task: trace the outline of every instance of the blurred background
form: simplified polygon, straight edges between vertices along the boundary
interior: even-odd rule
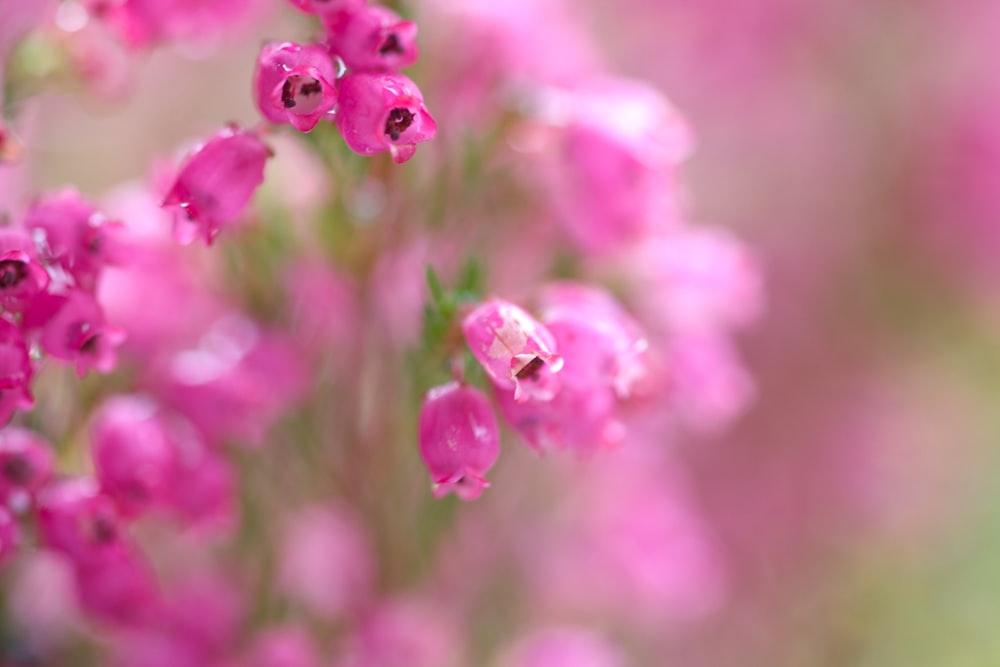
[[[596,618],[633,649],[633,664],[699,667],[984,666],[1000,664],[1000,317],[1000,5],[988,0],[591,0],[566,10],[593,41],[603,67],[654,83],[694,128],[696,151],[681,169],[694,221],[730,228],[759,258],[766,298],[764,313],[736,339],[756,388],[754,401],[725,429],[672,435],[674,475],[649,482],[676,490],[677,504],[696,519],[699,545],[712,544],[711,567],[672,541],[661,558],[700,562],[671,576],[666,604],[645,610],[646,625],[634,635],[607,609],[548,614],[560,621]],[[36,142],[20,178],[34,191],[72,183],[96,198],[120,183],[148,173],[151,156],[167,156],[224,120],[255,121],[248,84],[261,40],[302,30],[302,17],[260,2],[236,38],[212,54],[161,49],[126,67],[114,51],[96,59],[101,91],[45,92],[27,116]],[[528,506],[523,494],[502,498],[524,478],[523,468],[538,465],[522,450],[508,455],[486,500],[493,516]],[[434,26],[442,4],[430,1],[400,8],[419,18],[427,53],[447,53],[447,39]],[[535,537],[556,535],[579,505],[536,516]],[[460,543],[476,540],[476,515],[473,506],[461,508]],[[494,620],[480,608],[479,625],[516,626],[509,607]],[[660,546],[655,529],[635,548],[653,554]],[[425,92],[431,110],[448,104],[432,85]],[[632,582],[641,592],[659,584],[654,575]],[[560,610],[573,591],[550,593]],[[462,558],[487,558],[472,547],[462,547]],[[487,628],[484,643],[500,643]],[[609,518],[609,535],[623,526]],[[445,575],[443,589],[460,585]],[[539,56],[559,60],[559,49]]]

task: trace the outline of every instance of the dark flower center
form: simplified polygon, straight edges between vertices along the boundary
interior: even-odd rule
[[[294,75],[288,77],[282,86],[281,99],[283,106],[287,109],[291,109],[306,103],[313,102],[305,112],[308,113],[315,109],[319,101],[309,99],[322,94],[322,84],[313,77]]]
[[[544,360],[537,356],[530,360],[521,370],[516,373],[515,378],[523,380],[528,379],[532,380],[536,379],[538,373],[545,364]]]
[[[3,477],[9,482],[16,485],[23,485],[32,479],[32,467],[25,457],[17,454],[13,454],[6,459],[0,467]]]
[[[405,108],[395,108],[391,110],[385,126],[385,134],[389,135],[393,141],[399,140],[401,133],[408,129],[411,125],[414,119],[415,115]]]
[[[399,54],[403,54],[403,49],[396,34],[394,33],[390,33],[379,48],[378,53],[383,56],[392,53]]]
[[[27,268],[25,262],[17,260],[4,260],[0,262],[0,290],[18,285],[27,275]]]
[[[114,520],[110,517],[102,515],[94,516],[91,526],[91,534],[94,542],[98,544],[112,544],[117,538],[118,531]]]

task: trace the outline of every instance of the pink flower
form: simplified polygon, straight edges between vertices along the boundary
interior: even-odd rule
[[[274,123],[289,123],[299,131],[308,132],[325,116],[332,117],[332,112],[337,102],[337,93],[334,83],[337,77],[337,71],[329,55],[324,48],[318,45],[302,45],[285,42],[265,44],[259,55],[253,83],[257,107],[265,118]]]
[[[327,33],[327,39],[331,53],[339,56],[349,69],[368,71],[398,70],[409,66],[416,62],[418,55],[416,43],[417,25],[412,21],[402,20],[399,15],[389,9],[378,6],[359,6],[326,13],[322,17]]]
[[[580,387],[613,387],[618,396],[627,398],[648,373],[646,354],[648,342],[638,323],[604,290],[586,285],[563,282],[550,284],[542,292],[539,298],[539,307],[544,323],[557,339],[558,349],[567,362],[560,376],[562,383],[573,383]]]
[[[499,454],[499,437],[496,419],[488,399],[475,388],[453,382],[433,389],[426,396],[419,418],[419,444],[421,455],[433,481],[435,497],[442,497],[453,491],[463,500],[475,500],[489,484],[482,476],[495,462]]]
[[[124,331],[106,324],[101,308],[92,294],[74,288],[65,295],[46,295],[36,300],[31,309],[25,314],[24,323],[27,329],[41,329],[40,341],[45,352],[57,359],[74,363],[78,376],[82,377],[90,368],[106,374],[111,372],[117,364],[117,349],[125,337]]]
[[[15,411],[30,410],[35,404],[30,388],[33,370],[27,347],[20,329],[14,324],[0,316],[0,424],[6,423]]]
[[[117,396],[107,400],[99,407],[91,421],[90,432],[94,463],[102,491],[114,500],[124,516],[136,516],[163,502],[175,483],[176,451],[163,420],[157,413],[157,407],[151,400],[136,396]]]
[[[563,366],[563,359],[556,353],[555,342],[551,332],[522,309],[508,302],[491,298],[477,307],[463,318],[462,329],[469,348],[498,389],[505,391],[513,390],[515,400],[520,402],[532,399],[543,401],[550,400],[558,393],[559,385],[556,375]]]
[[[76,563],[93,562],[116,558],[126,550],[119,515],[112,499],[100,493],[96,480],[81,477],[54,481],[39,492],[37,502],[37,522],[40,540],[46,547],[61,552]]]
[[[248,445],[263,445],[268,428],[300,399],[305,390],[306,371],[290,341],[285,337],[261,331],[252,321],[240,316],[222,317],[210,327],[197,346],[170,356],[167,367],[150,367],[148,382],[165,403],[187,417],[212,445],[234,439]]]
[[[83,610],[102,621],[119,626],[132,627],[145,625],[157,618],[159,611],[159,594],[154,577],[149,567],[134,550],[124,549],[107,559],[73,563],[78,599]]]
[[[424,106],[421,92],[411,80],[401,74],[389,73],[352,72],[341,78],[339,84],[340,105],[337,112],[337,125],[347,145],[357,153],[368,156],[389,150],[396,163],[405,162],[413,156],[417,144],[431,140],[436,135],[437,125]]]
[[[53,470],[53,454],[51,445],[32,431],[15,427],[6,427],[0,433],[0,503],[18,503],[31,498],[50,478]]]
[[[48,287],[50,279],[45,269],[38,261],[34,244],[29,234],[22,229],[4,228],[0,230],[0,306],[9,311],[22,312],[30,306],[34,298]]]
[[[674,228],[680,219],[679,204],[675,175],[677,165],[691,151],[692,139],[690,130],[670,104],[653,88],[634,81],[610,79],[597,81],[572,91],[554,91],[544,97],[541,114],[545,120],[561,128],[556,149],[546,153],[548,191],[567,233],[585,250],[592,253],[607,252],[644,237],[653,231]]]
[[[50,194],[35,202],[26,214],[23,223],[25,228],[34,232],[36,240],[42,248],[42,254],[46,262],[58,265],[71,276],[78,286],[89,291],[93,290],[98,274],[106,263],[119,263],[123,258],[123,250],[118,239],[122,226],[109,221],[74,189],[67,189]]]
[[[188,156],[161,205],[174,213],[174,236],[180,243],[189,243],[200,235],[210,245],[222,228],[237,220],[242,214],[258,186],[263,182],[265,161],[270,157],[270,151],[254,133],[230,126],[215,134]]]

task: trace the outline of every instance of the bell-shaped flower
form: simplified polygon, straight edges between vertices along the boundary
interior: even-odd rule
[[[556,352],[555,340],[549,330],[516,305],[497,299],[491,299],[478,306],[465,316],[461,325],[469,348],[498,389],[513,392],[514,400],[520,402],[531,399],[543,401],[551,400],[559,390],[558,373],[563,365],[563,360]]]
[[[14,228],[1,228],[0,233],[0,306],[10,312],[22,312],[30,306],[35,297],[46,289],[50,281],[49,275],[44,267],[39,263],[34,243],[30,235],[25,230]]]
[[[164,419],[158,412],[156,404],[149,399],[137,396],[116,396],[106,401],[98,408],[90,424],[91,445],[97,478],[104,493],[113,499],[124,516],[136,516],[164,501],[175,482],[176,452]]]
[[[174,236],[180,243],[189,243],[199,236],[210,245],[222,228],[236,221],[243,213],[256,189],[263,181],[265,163],[271,154],[267,146],[253,133],[234,126],[229,126],[211,137],[189,155],[180,169],[162,204],[164,208],[174,213]]]
[[[349,69],[359,71],[383,71],[403,69],[415,63],[418,57],[416,42],[417,26],[415,22],[401,19],[399,15],[385,7],[369,5],[344,9],[326,14],[322,16],[328,43],[331,53],[341,58]]]
[[[30,499],[50,479],[53,469],[53,453],[51,445],[35,433],[26,429],[9,426],[0,431],[0,503],[18,505]]]
[[[313,44],[303,45],[287,42],[265,44],[259,55],[254,76],[253,86],[257,108],[266,119],[275,123],[289,123],[299,131],[308,132],[325,116],[333,117],[332,112],[337,102],[337,91],[334,83],[337,77],[337,69],[327,51],[321,46]]]
[[[161,608],[159,592],[153,572],[143,558],[132,547],[120,551],[105,559],[74,562],[74,570],[78,601],[83,610],[100,621],[120,627],[146,627],[157,619]]]
[[[52,357],[75,364],[77,374],[81,377],[92,368],[103,373],[111,372],[117,364],[117,349],[125,337],[124,331],[106,323],[101,307],[90,293],[77,289],[73,289],[64,295],[47,294],[35,300],[32,308],[25,315],[24,324],[27,329],[41,329],[40,340],[43,350]]]
[[[112,499],[101,492],[95,479],[85,477],[56,480],[41,490],[37,497],[36,513],[40,540],[43,545],[67,556],[76,564],[102,561],[116,558],[126,550],[127,546],[123,536],[120,516]]]
[[[653,231],[676,227],[680,219],[680,197],[675,174],[677,165],[690,153],[693,142],[691,130],[666,99],[650,86],[636,81],[607,79],[592,82],[577,89],[552,91],[541,100],[539,113],[543,120],[558,127],[557,147],[546,152],[544,183],[564,228],[577,244],[590,253],[605,253],[646,236]]]
[[[16,411],[29,410],[34,406],[34,400],[30,388],[33,371],[28,349],[21,331],[18,326],[0,316],[0,424],[6,423]]]
[[[123,249],[120,239],[121,223],[111,222],[75,190],[70,188],[49,194],[35,202],[26,213],[23,223],[24,227],[32,232],[46,262],[59,266],[70,275],[78,286],[89,291],[93,290],[99,272],[106,264],[120,263],[123,258]]]
[[[415,83],[401,74],[393,73],[352,72],[339,79],[339,105],[336,118],[338,127],[346,143],[354,152],[368,156],[389,150],[395,162],[402,163],[411,158],[416,150],[416,145],[430,140],[436,135],[437,125],[424,105],[422,95]]]
[[[421,455],[433,481],[435,498],[453,492],[464,500],[475,500],[489,484],[482,476],[495,462],[499,454],[499,436],[496,418],[488,399],[475,388],[453,382],[428,391],[419,418],[419,446]]]
[[[563,383],[574,383],[581,388],[604,386],[611,386],[620,397],[627,398],[648,374],[647,352],[648,342],[640,326],[611,295],[599,288],[567,282],[549,284],[539,295],[539,308],[544,323],[557,339],[560,353],[566,360],[566,365],[560,377]]]

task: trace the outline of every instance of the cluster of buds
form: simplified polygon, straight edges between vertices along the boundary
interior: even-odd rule
[[[415,39],[418,27],[387,8],[367,5],[359,0],[333,0],[325,2],[292,2],[301,10],[319,17],[325,34],[321,41],[305,45],[289,42],[275,42],[264,45],[259,56],[253,84],[256,104],[263,117],[272,123],[289,124],[301,132],[309,132],[322,120],[334,121],[347,145],[358,154],[371,155],[388,151],[397,164],[413,157],[417,144],[428,141],[436,135],[436,124],[424,105],[422,94],[414,82],[398,71],[415,63],[418,55]]]

